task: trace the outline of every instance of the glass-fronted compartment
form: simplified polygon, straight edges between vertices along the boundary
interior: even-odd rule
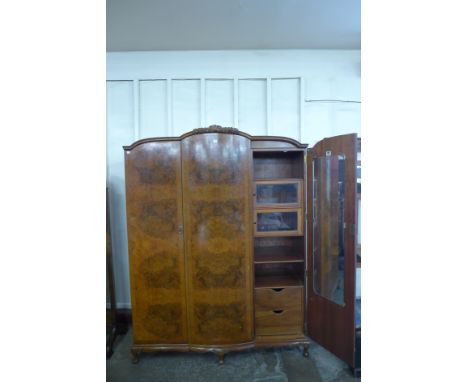
[[[293,209],[272,209],[256,210],[256,219],[254,224],[255,228],[255,236],[300,236],[303,234],[302,219],[302,209],[298,208]]]
[[[303,181],[299,179],[291,179],[287,180],[264,180],[255,182],[255,202],[256,208],[277,208],[288,207],[290,208],[295,207],[299,208],[302,204],[303,186]]]
[[[279,334],[287,334],[279,331],[284,323],[288,327],[288,335],[297,338],[304,338],[303,319],[305,266],[304,211],[304,190],[305,150],[284,148],[275,150],[253,150],[253,186],[254,254],[256,334],[263,338],[274,337]],[[274,331],[265,324],[264,317],[275,324]],[[273,303],[273,311],[263,309]],[[275,320],[282,321],[279,326]]]

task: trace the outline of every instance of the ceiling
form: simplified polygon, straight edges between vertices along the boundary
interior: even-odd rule
[[[107,51],[189,50],[250,49],[360,49],[360,0],[107,0]]]

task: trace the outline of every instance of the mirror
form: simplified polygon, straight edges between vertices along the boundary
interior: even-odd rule
[[[316,293],[340,305],[344,305],[344,217],[345,177],[345,157],[341,155],[332,155],[328,153],[323,157],[318,157],[313,159],[313,187],[312,191],[313,205],[313,241],[314,245],[313,254],[313,286]]]

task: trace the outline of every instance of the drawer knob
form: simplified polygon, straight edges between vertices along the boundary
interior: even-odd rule
[[[273,291],[278,293],[284,290],[284,288],[272,288]]]
[[[273,310],[273,313],[279,315],[283,313],[283,310],[281,309],[276,309],[278,310]]]

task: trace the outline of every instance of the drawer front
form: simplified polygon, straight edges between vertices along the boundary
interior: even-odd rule
[[[295,334],[299,334],[303,332],[303,316],[302,305],[294,308],[280,309],[260,311],[256,310],[255,316],[256,322],[256,335],[272,335]]]
[[[255,289],[255,318],[256,322],[255,326],[257,335],[272,335],[295,334],[303,333],[303,287],[285,287],[283,288],[259,288]]]
[[[303,287],[284,287],[282,288],[259,288],[255,289],[255,306],[256,310],[269,311],[276,309],[283,309],[294,308],[302,306]]]

